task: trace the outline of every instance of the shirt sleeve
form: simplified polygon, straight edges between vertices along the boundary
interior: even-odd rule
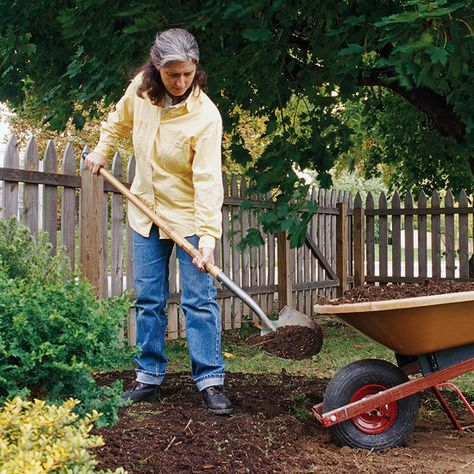
[[[99,141],[94,151],[108,157],[113,153],[115,146],[117,140],[126,136],[130,133],[133,127],[133,101],[136,87],[134,80],[129,86],[123,96],[116,105],[114,111],[109,114],[107,121],[103,122]]]
[[[222,232],[222,217],[221,210],[223,202],[223,189],[221,165],[222,127],[222,122],[219,115],[219,119],[213,126],[208,128],[203,136],[197,137],[194,149],[194,156],[192,168],[193,176],[193,181],[195,193],[194,198],[197,233],[199,240],[199,248],[207,247],[214,248],[216,239],[220,239]]]

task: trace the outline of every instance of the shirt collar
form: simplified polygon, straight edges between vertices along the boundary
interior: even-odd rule
[[[163,109],[172,109],[182,107],[186,107],[187,112],[191,112],[201,100],[200,96],[202,92],[199,87],[196,87],[183,102],[177,103],[179,104],[172,105],[172,101],[171,97],[167,94],[165,94]]]

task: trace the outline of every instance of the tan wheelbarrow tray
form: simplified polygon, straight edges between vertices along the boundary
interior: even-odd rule
[[[401,355],[419,355],[474,343],[474,291],[382,301],[335,305],[315,305],[315,313],[333,315],[360,331],[367,336]]]
[[[340,445],[379,450],[404,445],[413,431],[418,413],[418,393],[424,390],[431,390],[439,401],[454,427],[459,430],[464,430],[443,394],[446,389],[453,390],[469,413],[474,417],[474,409],[456,386],[449,380],[474,370],[474,291],[382,301],[335,305],[315,305],[315,314],[335,316],[364,334],[395,352],[397,365],[384,360],[370,359],[356,361],[341,369],[329,382],[322,402],[313,407],[313,413],[323,426],[329,428],[333,441]]]

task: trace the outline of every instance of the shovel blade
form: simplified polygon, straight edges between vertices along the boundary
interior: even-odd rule
[[[285,306],[280,312],[277,321],[272,321],[273,329],[274,331],[281,327],[290,326],[301,326],[310,328],[314,330],[317,326],[317,324],[305,314],[299,311],[289,307]],[[263,327],[261,331],[261,335],[267,334],[271,332],[267,327]]]
[[[280,311],[278,319],[276,322],[276,327],[291,326],[301,326],[308,327],[312,329],[316,329],[316,323],[305,314],[292,308],[286,306]]]

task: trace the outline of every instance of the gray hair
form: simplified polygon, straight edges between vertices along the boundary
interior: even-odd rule
[[[199,50],[197,42],[193,35],[184,29],[177,28],[169,29],[157,34],[150,52],[150,59],[154,66],[158,69],[172,62],[179,61],[190,61],[199,62]]]

